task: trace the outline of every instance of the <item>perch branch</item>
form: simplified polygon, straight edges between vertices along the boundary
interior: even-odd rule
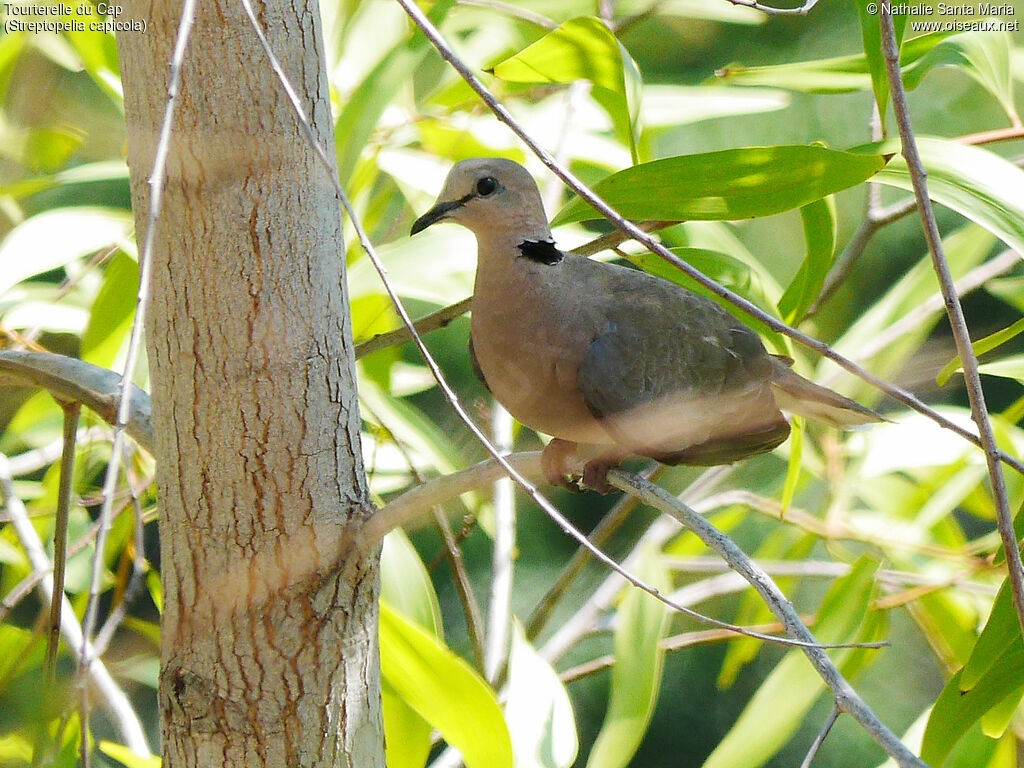
[[[925,235],[945,302],[946,310],[962,364],[963,374],[973,418],[978,428],[982,447],[985,451],[999,531],[1005,550],[1009,578],[1019,622],[1024,631],[1024,566],[1018,546],[999,451],[989,417],[976,359],[958,294],[947,260],[927,189],[926,172],[919,155],[913,130],[899,63],[899,46],[896,40],[892,18],[883,4],[880,16],[882,44],[893,102],[893,107],[902,142],[902,150],[912,181]]]

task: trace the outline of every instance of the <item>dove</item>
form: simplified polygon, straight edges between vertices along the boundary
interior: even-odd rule
[[[608,493],[606,471],[629,456],[645,456],[670,465],[710,465],[730,463],[774,449],[788,437],[791,428],[783,412],[799,414],[836,427],[851,427],[883,420],[876,412],[794,373],[791,359],[769,354],[756,333],[710,299],[637,269],[599,262],[556,247],[536,183],[525,167],[501,157],[463,160],[452,167],[435,204],[412,225],[412,236],[441,221],[458,223],[475,233],[478,247],[469,350],[474,369],[494,397],[521,423],[553,438],[544,449],[542,465],[547,481],[567,487],[569,458],[585,462],[581,480],[586,487]]]

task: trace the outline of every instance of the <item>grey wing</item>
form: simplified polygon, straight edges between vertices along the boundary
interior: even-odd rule
[[[578,385],[588,408],[599,418],[629,411],[661,397],[673,395],[686,400],[756,385],[768,379],[771,371],[770,359],[757,335],[713,302],[656,278],[645,279],[640,287],[634,277],[627,291],[614,296],[603,331],[590,343],[578,372]]]

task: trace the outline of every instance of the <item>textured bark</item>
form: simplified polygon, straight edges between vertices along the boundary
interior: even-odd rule
[[[377,642],[377,557],[352,555],[335,565],[338,552],[370,510],[359,446],[359,425],[338,202],[326,172],[308,146],[237,0],[201,1],[182,75],[163,208],[157,227],[147,345],[151,373],[160,505],[161,563],[164,600],[160,692],[164,766],[350,766],[384,768]],[[180,7],[179,3],[125,3],[123,17],[147,20],[147,33],[118,35],[128,124],[128,154],[139,243],[143,240],[149,197],[148,181],[157,142]],[[256,11],[324,146],[334,147],[316,0],[256,3]]]

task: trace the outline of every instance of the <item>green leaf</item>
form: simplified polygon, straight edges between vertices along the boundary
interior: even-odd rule
[[[928,172],[927,183],[930,197],[986,228],[1015,250],[1024,253],[1024,171],[988,150],[938,138],[918,137],[917,142],[923,165]],[[901,155],[895,155],[887,166],[874,177],[873,181],[911,191],[913,187],[906,162]],[[899,152],[898,140],[863,147],[872,152]]]
[[[117,760],[128,768],[161,768],[161,759],[156,756],[141,756],[126,746],[110,741],[100,741],[98,745],[99,750],[106,755]]]
[[[20,198],[48,189],[81,184],[108,182],[128,182],[128,168],[124,161],[118,160],[84,164],[56,174],[19,179],[0,185],[0,196],[10,196]]]
[[[630,147],[634,164],[638,161],[636,146],[638,135],[637,127],[642,81],[638,68],[628,52],[600,19],[589,15],[571,19],[518,53],[494,66],[490,71],[497,77],[510,82],[535,83],[569,83],[579,80],[589,80],[593,85],[593,96],[608,112],[620,136]]]
[[[961,680],[963,669],[952,677],[940,694],[933,707],[922,743],[921,758],[931,765],[941,765],[963,735],[984,715],[1016,692],[1024,693],[1024,648],[1018,645],[1009,647],[993,663],[990,669],[975,686],[964,691]]]
[[[1011,379],[1018,381],[1024,381],[1024,355],[1018,355],[1005,358],[1001,360],[979,364],[979,371],[984,374]]]
[[[418,29],[414,29],[408,40],[396,46],[384,56],[347,100],[335,123],[336,151],[338,159],[338,176],[343,189],[348,186],[360,156],[385,109],[392,103],[399,89],[405,87],[432,47],[427,39]],[[440,24],[454,4],[454,0],[439,0],[429,11],[428,16],[435,25]]]
[[[91,308],[88,324],[83,332],[80,353],[81,358],[96,365],[109,368],[113,366],[116,358],[129,334],[134,316],[139,285],[139,270],[136,260],[120,252],[108,262],[103,275],[103,282]]]
[[[1024,687],[1013,692],[982,715],[981,724],[983,733],[988,737],[994,739],[1001,737],[1011,722],[1024,695]]]
[[[801,213],[806,244],[806,256],[800,268],[778,303],[779,312],[788,324],[793,325],[798,323],[819,295],[834,258],[837,238],[835,201],[830,195],[802,207]]]
[[[443,628],[439,603],[427,570],[415,549],[402,529],[398,528],[389,532],[384,538],[381,556],[381,597],[405,618],[439,638],[443,638]]]
[[[790,455],[781,500],[781,517],[785,516],[789,509],[799,482],[803,460],[803,445],[804,421],[802,417],[794,416],[791,423]]]
[[[587,768],[623,768],[630,763],[646,732],[659,692],[664,653],[660,643],[667,626],[667,606],[649,594],[631,586],[626,591],[618,612],[614,643],[615,664],[612,669],[610,699],[604,720],[588,759]],[[668,589],[667,575],[658,561],[659,554],[656,548],[651,547],[644,550],[637,562],[636,574],[649,584],[663,591]]]
[[[659,85],[645,85],[640,115],[645,134],[652,129],[669,128],[727,116],[753,114],[781,110],[790,105],[790,94],[783,90],[764,88],[741,88],[709,85],[693,86]]]
[[[428,760],[431,749],[431,725],[401,698],[386,681],[382,681],[382,709],[385,734],[385,756],[387,768],[423,768]]]
[[[880,22],[877,12],[873,14],[867,10],[868,0],[855,0],[860,22],[864,49],[883,131],[882,136],[888,135],[885,132],[889,94],[889,82],[881,45]],[[902,14],[892,16],[898,48],[902,41],[907,16]]]
[[[975,356],[979,356],[1003,344],[1024,331],[1024,317],[1008,327],[972,343]],[[936,379],[939,386],[944,386],[952,375],[954,373],[962,368],[962,362],[958,354],[940,370]]]
[[[516,768],[569,768],[575,761],[579,745],[573,709],[567,691],[556,673],[527,640],[520,625],[515,622],[512,634],[505,713],[516,757]]]
[[[0,296],[25,279],[66,265],[75,260],[102,248],[117,244],[126,239],[132,226],[132,218],[128,212],[113,209],[80,207],[55,209],[41,213],[26,220],[9,232],[0,244]]]
[[[624,216],[636,220],[731,220],[772,215],[808,204],[835,192],[854,186],[874,176],[887,162],[882,154],[870,155],[833,150],[817,145],[783,145],[742,148],[666,158],[634,166],[608,176],[594,186],[594,191]],[[600,217],[592,207],[580,198],[574,198],[553,220],[555,225]]]
[[[946,37],[939,42],[914,65],[904,69],[904,84],[909,89],[914,89],[932,69],[944,66],[952,66],[961,70],[977,82],[997,99],[1013,123],[1018,125],[1019,121],[1014,105],[1013,84],[1011,73],[1011,40],[1008,32],[967,32]]]
[[[1019,621],[1013,603],[1011,587],[1008,576],[1003,582],[995,600],[988,620],[976,643],[969,659],[961,674],[961,688],[968,690],[976,686],[991,669],[996,660],[1012,645],[1017,644],[1023,650]]]
[[[802,651],[794,649],[788,652],[750,700],[737,721],[705,762],[703,768],[757,768],[772,757],[802,725],[807,714],[824,689],[824,684]],[[826,643],[845,642],[854,637],[870,607],[877,564],[865,556],[856,562],[848,575],[832,584],[819,609],[815,635],[820,641]],[[851,648],[830,653],[839,664],[851,657]]]
[[[854,55],[760,67],[747,67],[732,65],[716,73],[720,77],[737,85],[759,85],[779,87],[801,92],[820,93],[842,93],[872,89],[873,85],[868,60],[864,54]],[[906,76],[906,67],[918,61],[940,42],[953,34],[948,32],[937,32],[920,36],[902,43],[900,59]]]
[[[513,768],[513,758],[509,732],[493,690],[469,665],[431,635],[405,619],[385,603],[381,601],[380,626],[381,673],[384,681],[415,711],[441,733],[449,744],[460,751],[467,768]]]

